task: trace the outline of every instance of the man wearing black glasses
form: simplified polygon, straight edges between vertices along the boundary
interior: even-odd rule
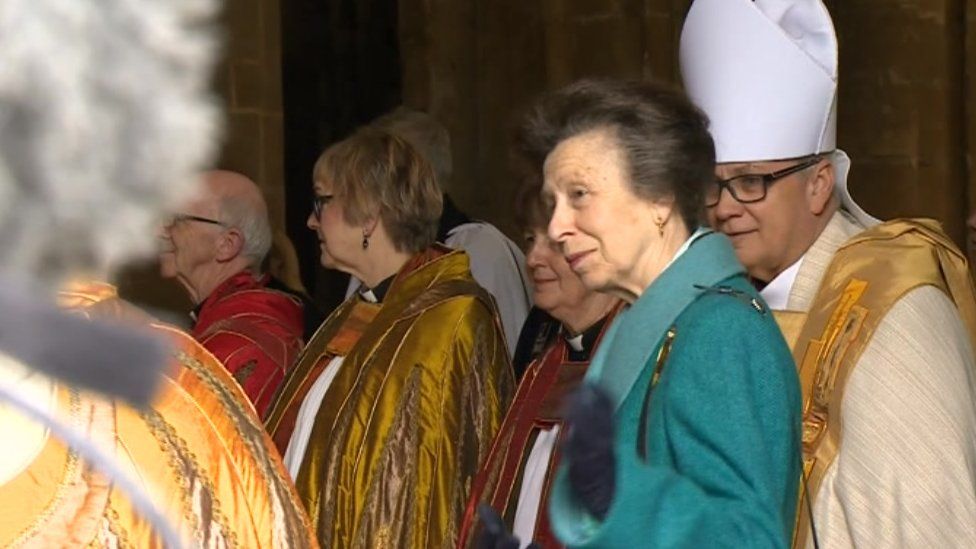
[[[803,393],[803,474],[794,547],[976,547],[976,477],[976,418],[973,341],[976,331],[976,304],[964,256],[932,221],[903,219],[880,223],[857,206],[847,190],[848,157],[836,147],[837,43],[830,15],[820,0],[696,0],[687,16],[681,41],[681,65],[686,92],[709,115],[718,164],[716,178],[704,192],[708,222],[731,239],[737,254],[775,314],[796,360]]]
[[[162,277],[178,279],[194,303],[192,335],[217,357],[240,384],[261,416],[301,348],[303,327],[302,304],[298,297],[270,287],[271,277],[261,272],[261,266],[271,247],[272,237],[266,204],[256,184],[242,174],[226,171],[213,171],[204,175],[204,194],[170,218],[160,233],[160,265]]]
[[[833,166],[827,155],[813,155],[806,158],[781,161],[743,162],[726,163],[718,166],[715,184],[708,186],[705,193],[705,203],[709,217],[714,226],[729,236],[741,261],[750,268],[750,274],[759,286],[765,286],[799,259],[828,223],[838,206],[831,193],[834,185]]]

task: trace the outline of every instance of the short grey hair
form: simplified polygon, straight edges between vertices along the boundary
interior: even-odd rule
[[[395,135],[405,140],[421,154],[433,168],[438,182],[443,186],[451,180],[453,168],[450,135],[447,129],[432,116],[424,112],[406,107],[400,106],[394,110],[374,120],[370,125]]]
[[[249,260],[248,264],[251,269],[256,271],[260,268],[272,245],[272,232],[267,212],[265,208],[260,207],[252,201],[239,199],[240,197],[229,196],[220,198],[219,204],[220,212],[219,219],[227,226],[237,228],[242,234],[244,241],[241,254]]]
[[[703,217],[703,193],[706,185],[714,181],[715,167],[715,153],[706,115],[680,92],[658,83],[620,80],[581,80],[543,96],[529,111],[518,131],[515,143],[516,163],[532,178],[541,180],[546,157],[563,141],[590,131],[607,131],[624,157],[629,173],[631,190],[640,198],[651,201],[671,196],[688,230],[694,232]]]

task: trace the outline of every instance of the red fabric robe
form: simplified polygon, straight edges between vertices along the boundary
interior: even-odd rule
[[[458,538],[458,548],[476,547],[477,533],[480,526],[477,513],[477,506],[483,502],[492,506],[502,517],[508,529],[512,528],[525,468],[534,443],[540,431],[562,424],[563,399],[582,381],[590,360],[573,362],[569,358],[569,346],[565,338],[557,337],[541,356],[530,363],[519,385],[515,398],[493,443],[489,454],[474,480]],[[564,434],[561,429],[558,443],[551,456],[547,472],[544,490],[536,520],[534,542],[544,549],[553,549],[562,547],[550,530],[547,511],[549,491],[559,457],[559,449]],[[598,336],[588,350],[590,358],[621,307],[617,306],[604,320]]]
[[[266,275],[259,277],[246,270],[229,278],[211,293],[198,309],[196,322],[190,334],[219,359],[242,387],[258,413],[262,418],[286,372],[293,364],[302,346],[303,322],[301,302],[297,297],[265,287],[271,277]]]

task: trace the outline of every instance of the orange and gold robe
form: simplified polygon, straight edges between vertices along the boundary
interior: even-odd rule
[[[148,493],[191,547],[316,547],[306,517],[275,450],[244,395],[217,360],[184,332],[158,324],[150,325],[174,343],[171,365],[150,408],[143,410],[56,383],[20,366],[12,359],[0,354],[0,372],[16,375],[18,386],[32,387],[50,413],[88,436],[111,454]],[[0,409],[0,424],[5,433],[26,432],[36,447],[21,453],[29,459],[12,470],[9,462],[0,481],[0,546],[29,547],[90,546],[101,547],[162,547],[162,541],[121,492],[99,471],[88,466],[55,438],[17,421],[14,415]],[[145,324],[147,317],[116,298],[114,288],[103,285],[76,286],[60,296],[63,307],[92,317],[109,317]]]
[[[485,502],[499,512],[509,530],[512,530],[529,459],[536,439],[543,432],[562,426],[564,398],[579,386],[589,365],[589,358],[619,310],[619,306],[593,328],[597,335],[586,350],[587,355],[584,360],[572,360],[568,341],[562,337],[556,338],[540,357],[530,363],[520,383],[515,397],[489,453],[474,480],[462,523],[457,548],[475,547],[478,528],[477,506]],[[562,547],[550,530],[547,509],[549,492],[559,458],[558,443],[550,455],[535,520],[534,534],[523,542],[533,541],[543,549],[552,549]],[[559,431],[557,436],[560,442],[565,431]]]
[[[491,296],[473,282],[465,253],[436,246],[412,258],[397,275],[381,303],[372,303],[355,294],[338,308],[317,332],[284,383],[267,419],[267,426],[280,450],[285,453],[294,434],[301,430],[296,420],[311,387],[336,356],[344,359],[320,402],[314,402],[314,421],[306,450],[297,458],[296,483],[321,545],[329,548],[363,547],[428,548],[453,546],[472,478],[490,446],[511,396],[513,381],[504,337]]]

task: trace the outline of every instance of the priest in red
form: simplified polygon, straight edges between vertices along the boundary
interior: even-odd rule
[[[269,288],[270,276],[260,272],[262,263],[270,248],[272,239],[266,203],[256,184],[241,174],[225,171],[215,171],[204,174],[205,191],[171,218],[161,232],[160,269],[164,277],[175,278],[184,286],[195,305],[192,335],[220,360],[242,387],[261,416],[302,346],[303,312],[300,298],[285,291]]]
[[[519,349],[544,348],[525,370],[512,405],[486,459],[473,483],[460,532],[458,547],[500,546],[496,542],[486,542],[486,532],[479,520],[477,509],[480,504],[488,504],[500,515],[505,531],[510,532],[525,544],[532,540],[544,549],[561,547],[549,529],[546,509],[550,488],[556,468],[562,423],[563,397],[573,391],[583,378],[594,350],[620,308],[620,299],[585,289],[560,252],[547,237],[548,216],[539,196],[540,186],[528,185],[520,194],[517,213],[518,221],[525,231],[527,265],[531,276],[535,313],[547,314],[558,323],[557,335],[551,337],[545,322],[526,323],[519,340]]]

